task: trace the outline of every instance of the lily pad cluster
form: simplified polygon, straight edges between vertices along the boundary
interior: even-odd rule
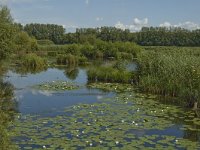
[[[179,136],[174,133],[168,134],[167,130],[173,127],[180,122],[182,124],[188,122],[187,126],[183,127],[182,131],[186,134],[190,134],[190,128],[193,128],[194,122],[197,130],[199,126],[200,120],[196,118],[194,112],[189,111],[185,112],[183,109],[176,106],[172,106],[159,103],[153,95],[149,95],[137,94],[132,91],[122,93],[118,93],[116,97],[108,99],[103,99],[101,103],[75,105],[72,107],[68,107],[61,113],[54,117],[46,117],[30,115],[19,115],[11,127],[10,126],[13,136],[13,140],[20,149],[100,149],[175,149],[200,149],[199,143],[183,137]]]
[[[92,88],[99,89],[101,90],[110,92],[110,91],[119,93],[122,92],[128,92],[133,91],[134,88],[133,87],[131,84],[127,84],[113,83],[102,83],[96,82],[98,83],[92,83],[88,84],[88,88]]]
[[[54,81],[50,82],[47,82],[33,86],[33,88],[40,90],[51,91],[62,91],[71,90],[75,90],[80,88],[80,86],[75,84],[76,83],[65,81]]]

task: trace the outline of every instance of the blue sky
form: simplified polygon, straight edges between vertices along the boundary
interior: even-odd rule
[[[143,26],[169,26],[182,27],[190,29],[195,29],[200,28],[200,18],[198,14],[200,14],[200,0],[0,0],[0,3],[7,4],[10,9],[15,20],[16,21],[24,24],[29,23],[53,23],[63,25],[69,32],[75,28],[80,27],[90,27],[109,26],[113,26],[124,29],[127,28],[133,31],[137,31]]]

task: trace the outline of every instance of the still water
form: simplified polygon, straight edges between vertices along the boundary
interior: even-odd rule
[[[82,68],[71,69],[70,71],[65,68],[49,68],[46,70],[35,73],[16,73],[15,69],[11,69],[2,77],[4,82],[8,82],[14,86],[14,98],[16,102],[12,104],[14,112],[10,118],[4,118],[12,121],[11,125],[7,124],[2,126],[6,128],[10,128],[13,134],[10,138],[13,145],[17,145],[19,149],[71,149],[93,149],[91,148],[110,149],[118,148],[125,149],[147,149],[199,149],[200,126],[200,120],[193,111],[183,109],[177,106],[161,103],[150,95],[139,94],[132,91],[122,93],[108,92],[103,92],[102,90],[87,87],[87,76],[86,69]],[[82,87],[76,90],[64,91],[46,91],[33,88],[34,85],[45,83],[52,81],[67,81],[76,83]],[[8,147],[9,140],[2,135],[2,139],[8,142],[2,142],[2,149]],[[3,110],[4,104],[1,102],[3,114],[8,110]],[[116,88],[120,87],[117,84]]]

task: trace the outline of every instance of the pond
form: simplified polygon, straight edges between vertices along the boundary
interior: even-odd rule
[[[0,148],[6,148],[10,145],[17,149],[199,149],[200,131],[200,120],[192,110],[187,110],[175,105],[165,104],[160,102],[157,96],[153,95],[137,93],[132,85],[128,85],[101,83],[94,83],[87,86],[87,74],[85,68],[49,68],[40,72],[30,73],[22,73],[12,68],[3,76],[3,80],[10,82],[14,87],[14,96],[15,102],[12,102],[14,113],[7,113],[13,116],[9,119],[11,123],[4,125],[9,130],[2,130],[2,142]],[[2,114],[8,112],[12,109],[6,109],[10,103],[6,105],[1,104]],[[11,140],[12,144],[7,142]]]

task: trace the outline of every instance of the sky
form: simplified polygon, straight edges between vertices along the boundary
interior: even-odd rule
[[[15,21],[23,24],[32,23],[49,23],[63,25],[68,32],[73,31],[77,28],[82,28],[108,26],[114,26],[118,28],[125,29],[129,29],[134,32],[140,30],[144,26],[165,26],[182,27],[188,29],[200,29],[200,18],[198,14],[200,14],[200,0],[0,0],[0,4],[7,5],[11,10],[12,15]]]

